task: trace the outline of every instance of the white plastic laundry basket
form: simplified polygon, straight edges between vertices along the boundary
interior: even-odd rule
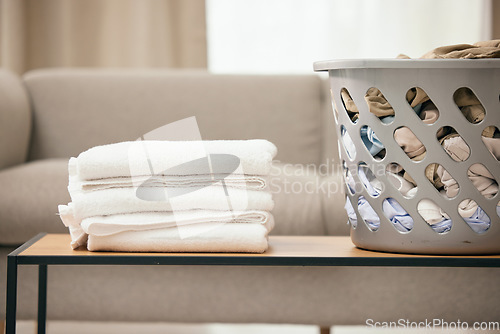
[[[482,164],[496,180],[500,180],[500,163],[482,142],[482,131],[490,125],[500,129],[500,59],[460,60],[455,59],[435,60],[384,59],[380,60],[339,60],[315,62],[314,71],[328,71],[339,146],[340,158],[346,170],[357,184],[352,193],[346,185],[346,195],[356,212],[357,224],[351,227],[351,237],[354,244],[362,248],[381,251],[429,254],[477,254],[500,253],[500,218],[497,212],[500,195],[485,197],[472,183],[468,173],[469,167],[475,164]],[[439,118],[432,124],[424,124],[406,100],[407,91],[418,86],[425,91],[439,111]],[[448,155],[437,139],[436,132],[445,126],[454,128],[470,148],[470,155],[464,162],[457,162]],[[470,89],[480,101],[485,110],[484,120],[474,124],[466,119],[454,100],[454,92],[465,87]],[[426,167],[432,163],[441,165],[458,183],[460,192],[454,197],[448,198],[438,191],[425,175]],[[489,228],[483,233],[477,233],[464,221],[457,208],[462,201],[473,199],[490,219]],[[431,200],[445,212],[451,222],[451,229],[444,233],[438,233],[423,219],[418,210],[421,200]],[[408,127],[426,148],[425,158],[419,161],[411,160],[395,140],[394,133],[400,127]],[[369,110],[365,95],[371,87],[377,88],[394,109],[394,120],[389,124],[385,124]],[[383,209],[384,199],[395,199],[414,221],[410,231],[403,233],[393,226]],[[387,166],[397,164],[410,174],[418,188],[413,197],[404,196],[387,177]],[[374,158],[361,139],[360,132],[367,127],[374,132],[385,148],[385,156],[380,159]],[[357,205],[361,195],[365,198],[381,221],[376,231],[368,225],[360,214]],[[380,184],[379,194],[375,196],[363,185],[359,177],[360,164],[369,168]],[[350,95],[359,112],[357,121],[353,122],[347,111],[341,93],[342,89]],[[354,148],[353,152],[346,152],[346,146]]]

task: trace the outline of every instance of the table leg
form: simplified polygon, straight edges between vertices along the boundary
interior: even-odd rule
[[[38,325],[38,334],[46,334],[46,325],[47,303],[47,264],[42,264],[44,265],[39,265],[39,269],[38,302],[38,317],[37,321]]]
[[[7,284],[6,307],[6,334],[15,334],[16,330],[16,321],[17,299],[17,258],[14,256],[8,256],[7,263]]]

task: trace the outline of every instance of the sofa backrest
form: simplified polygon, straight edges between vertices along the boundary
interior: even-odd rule
[[[31,128],[31,114],[28,96],[19,77],[13,73],[4,69],[0,69],[0,169],[6,168],[12,166],[22,163],[26,160]]]
[[[47,158],[75,156],[93,146],[122,141],[133,140],[158,127],[191,116],[196,116],[203,139],[240,139],[263,138],[276,143],[279,152],[276,159],[289,163],[320,163],[324,156],[324,112],[329,109],[329,97],[325,92],[325,82],[315,75],[216,75],[201,71],[147,70],[46,69],[29,72],[23,78],[32,102],[33,118],[33,128],[29,160]]]

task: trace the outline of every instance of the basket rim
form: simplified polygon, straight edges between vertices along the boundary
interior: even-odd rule
[[[427,68],[431,69],[442,68],[469,68],[473,69],[484,68],[500,68],[500,58],[478,59],[382,59],[339,59],[319,61],[313,63],[313,68],[315,72],[324,71],[346,69],[392,69],[397,68],[404,69],[408,68],[409,69],[419,68],[423,69]]]

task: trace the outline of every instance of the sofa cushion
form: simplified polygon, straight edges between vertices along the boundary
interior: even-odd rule
[[[69,202],[70,198],[67,189],[68,180],[67,159],[50,159],[48,160],[35,161],[0,171],[0,199],[0,244],[6,245],[19,244],[27,240],[40,232],[68,232],[57,215],[57,205]]]
[[[330,98],[323,93],[321,79],[315,75],[216,75],[199,71],[145,70],[114,70],[61,69],[57,70],[36,70],[25,75],[24,80],[33,103],[34,121],[33,137],[30,160],[36,159],[73,156],[93,146],[110,143],[137,139],[142,135],[163,125],[196,115],[203,139],[249,139],[258,138],[267,139],[278,145],[278,160],[295,163],[318,163],[321,155],[321,119],[322,105]]]
[[[31,113],[28,96],[24,87],[19,77],[4,69],[0,69],[0,169],[4,168],[25,162],[27,157],[29,144],[31,125]]]

